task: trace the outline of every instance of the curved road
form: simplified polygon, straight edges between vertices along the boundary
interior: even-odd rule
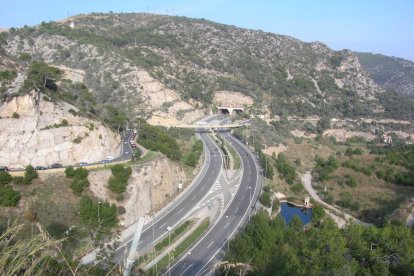
[[[242,179],[238,190],[230,204],[221,217],[183,257],[178,262],[174,263],[166,274],[175,275],[203,275],[211,273],[210,269],[220,257],[226,247],[229,240],[234,234],[242,228],[249,218],[252,211],[257,201],[261,188],[261,181],[260,170],[254,155],[245,145],[228,133],[222,132],[219,134],[226,140],[231,143],[239,154],[244,167]]]
[[[145,225],[141,234],[138,250],[139,251],[144,249],[167,234],[167,227],[173,227],[180,223],[184,219],[186,214],[190,212],[206,194],[218,178],[222,165],[222,157],[219,149],[207,134],[203,132],[199,134],[205,146],[205,155],[206,161],[196,181],[191,185],[187,191],[182,194],[169,206],[152,221]],[[125,256],[128,256],[128,251],[131,245],[133,234],[124,240],[122,245],[116,250],[114,261],[118,263],[124,260]]]

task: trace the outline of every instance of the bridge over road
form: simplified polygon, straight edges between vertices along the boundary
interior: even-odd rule
[[[207,125],[171,125],[171,127],[184,128],[204,129],[217,129],[232,128],[236,128],[241,127],[245,124],[236,124],[214,125],[209,125],[205,124]]]

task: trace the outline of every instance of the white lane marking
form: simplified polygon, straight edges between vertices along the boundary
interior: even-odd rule
[[[215,242],[213,241],[206,247],[208,248]]]
[[[182,212],[184,208],[182,208],[176,213],[178,213]]]
[[[166,222],[160,226],[160,228],[164,228],[162,227],[166,225],[166,224]]]

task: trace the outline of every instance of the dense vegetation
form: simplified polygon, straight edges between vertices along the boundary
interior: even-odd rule
[[[49,66],[43,62],[33,61],[30,66],[29,69],[26,80],[24,82],[22,90],[24,92],[29,92],[33,90],[41,92],[47,92],[51,91],[55,92],[59,89],[56,83],[62,75],[62,71],[55,67]]]
[[[118,194],[122,194],[126,189],[126,188],[130,174],[131,175],[132,171],[131,167],[125,167],[121,164],[116,164],[111,167],[112,176],[109,178],[108,182],[108,186],[110,190]]]
[[[376,53],[359,53],[355,53],[364,69],[370,76],[374,80],[384,88],[388,90],[393,90],[406,97],[414,99],[414,95],[413,91],[414,85],[414,62],[400,58],[387,56]]]
[[[0,171],[0,206],[5,206],[9,207],[17,205],[20,199],[20,193],[16,191],[14,191],[10,184],[11,183],[13,179],[11,175],[7,172],[2,171],[1,173]]]
[[[88,174],[88,170],[80,167],[75,169],[71,166],[70,166],[65,169],[65,171],[66,177],[72,179],[71,185],[70,186],[72,190],[75,195],[81,195],[81,194],[84,190],[84,188],[89,186],[90,184],[87,178]]]
[[[288,184],[293,184],[296,178],[296,171],[294,167],[287,161],[286,156],[282,153],[281,152],[278,156],[278,158],[276,160],[276,167],[281,177],[281,178],[285,179]]]
[[[321,220],[315,221],[304,230],[299,217],[294,217],[288,226],[280,216],[273,220],[263,211],[253,217],[250,222],[241,233],[236,236],[230,244],[230,252],[226,254],[226,259],[233,263],[242,262],[252,264],[252,275],[275,275],[276,270],[278,275],[390,275],[410,275],[414,269],[414,237],[410,229],[405,226],[388,224],[381,228],[371,227],[366,228],[355,224],[348,225],[343,229],[339,229],[331,219],[322,219],[323,213],[318,215]]]
[[[203,151],[203,144],[201,140],[196,140],[193,145],[190,153],[185,156],[184,157],[184,163],[189,166],[195,167]]]
[[[334,172],[338,167],[338,163],[336,159],[332,154],[327,160],[325,160],[317,156],[316,159],[315,172],[317,175],[320,181],[324,181],[329,179],[330,178],[330,174]]]
[[[139,132],[138,143],[139,143],[146,148],[154,151],[158,151],[162,153],[173,160],[180,160],[181,155],[180,150],[175,140],[167,131],[160,127],[148,125],[149,124],[143,124]]]
[[[373,148],[371,152],[377,154],[384,155],[384,161],[388,161],[392,165],[396,165],[404,167],[408,171],[404,172],[394,172],[393,170],[389,169],[385,171],[377,171],[377,177],[382,178],[386,181],[391,183],[395,183],[401,185],[414,186],[414,145],[401,145],[393,147],[377,148]]]
[[[83,224],[92,231],[94,236],[97,237],[105,233],[109,233],[118,223],[117,212],[117,207],[113,204],[111,205],[107,202],[98,202],[93,200],[87,196],[83,196],[80,201],[80,217]]]
[[[0,206],[5,206],[9,207],[16,206],[18,203],[20,199],[20,193],[16,191],[14,191],[12,187],[9,185],[1,185],[0,183]]]

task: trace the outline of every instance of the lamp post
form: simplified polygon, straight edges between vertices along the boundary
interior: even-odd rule
[[[168,257],[168,275],[170,275],[170,268],[171,254],[170,239],[170,234],[172,227],[168,226],[167,229],[169,238],[169,242]]]

